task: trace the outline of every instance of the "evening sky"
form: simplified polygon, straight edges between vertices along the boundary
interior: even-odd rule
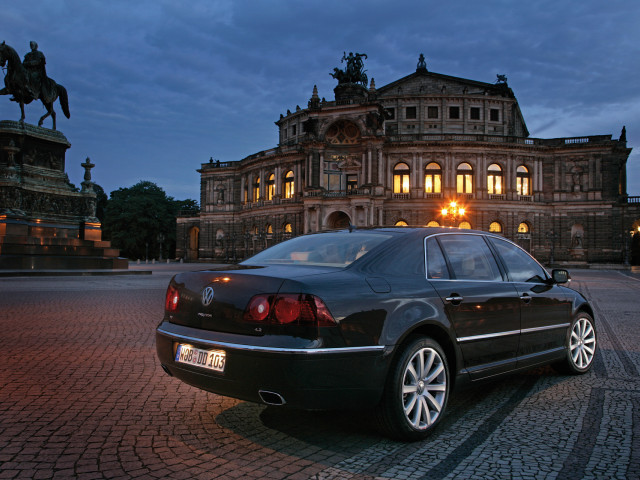
[[[507,75],[533,139],[607,134],[619,139],[622,127],[626,126],[628,146],[636,148],[628,162],[628,194],[640,195],[640,28],[640,2],[613,0],[538,0],[531,2],[490,0],[394,1],[182,0],[95,1],[91,0],[7,0],[0,7],[2,22],[0,37],[23,57],[33,39],[47,58],[47,74],[68,89],[71,119],[64,118],[57,102],[58,128],[71,142],[66,169],[72,182],[79,186],[84,170],[79,166],[88,156],[96,164],[92,178],[108,192],[148,179],[177,199],[199,199],[200,180],[196,170],[211,158],[230,162],[278,145],[277,121],[283,112],[306,107],[315,84],[320,96],[332,101],[336,81],[328,74],[341,64],[343,52],[366,53],[365,68],[378,88],[414,72],[421,52],[430,71],[494,84],[497,74]],[[18,120],[20,108],[7,97],[0,97],[0,119]],[[34,124],[45,111],[40,103],[27,106],[27,121]]]

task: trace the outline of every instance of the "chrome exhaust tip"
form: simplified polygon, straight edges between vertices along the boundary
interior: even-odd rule
[[[265,404],[270,405],[275,405],[280,406],[286,404],[285,400],[280,394],[273,392],[263,390],[259,390],[259,394],[261,399]]]

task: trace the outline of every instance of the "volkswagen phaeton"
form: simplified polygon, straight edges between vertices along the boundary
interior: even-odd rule
[[[156,331],[157,354],[164,371],[186,383],[217,394],[265,404],[306,409],[371,408],[379,428],[391,437],[407,440],[423,439],[441,421],[454,388],[549,363],[566,374],[583,374],[591,368],[596,351],[596,329],[592,307],[581,294],[569,288],[569,272],[558,268],[550,273],[522,248],[501,236],[472,230],[403,227],[399,228],[356,229],[305,235],[282,242],[236,265],[175,275],[167,288],[164,317]]]

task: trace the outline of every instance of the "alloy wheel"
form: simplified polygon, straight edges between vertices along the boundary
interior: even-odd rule
[[[437,351],[432,348],[421,348],[412,356],[405,369],[403,377],[402,400],[405,417],[414,429],[421,430],[429,428],[438,418],[446,401],[447,383],[447,376],[443,360]]]
[[[586,369],[591,363],[595,355],[596,337],[595,330],[588,318],[580,317],[574,324],[571,332],[570,343],[569,345],[571,358],[575,366],[580,369]]]

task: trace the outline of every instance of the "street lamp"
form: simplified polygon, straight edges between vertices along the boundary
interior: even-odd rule
[[[450,218],[451,227],[455,225],[458,218],[464,217],[466,210],[464,207],[458,205],[457,201],[451,201],[449,204],[441,209],[441,214],[443,218],[443,224],[445,224],[447,218]]]

